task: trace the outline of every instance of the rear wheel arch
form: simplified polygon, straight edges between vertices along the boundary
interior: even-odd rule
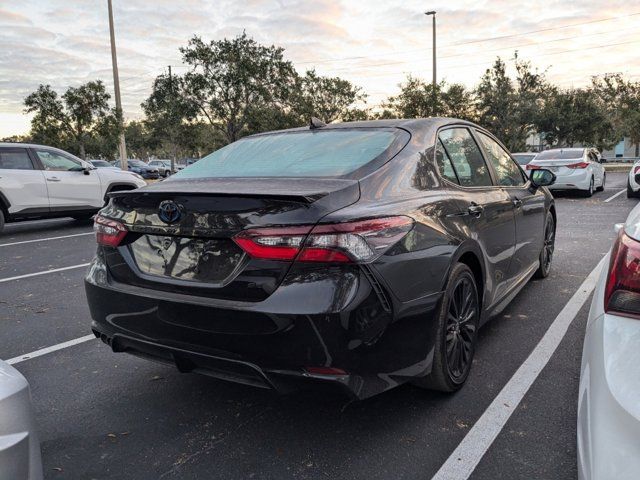
[[[462,263],[468,266],[471,270],[474,276],[478,293],[480,307],[482,310],[485,290],[485,270],[480,259],[482,256],[472,249],[466,249],[459,252],[454,259],[453,265],[456,263]]]
[[[7,220],[9,216],[9,211],[10,203],[8,200],[0,190],[0,210],[4,215],[5,220]]]

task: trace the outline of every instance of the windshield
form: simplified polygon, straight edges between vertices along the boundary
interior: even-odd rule
[[[245,138],[216,151],[177,173],[173,178],[230,177],[339,177],[351,173],[370,162],[385,152],[400,135],[405,139],[406,132],[395,129],[333,129],[333,130],[278,133]]]
[[[555,150],[550,150],[544,151],[538,154],[535,158],[537,160],[541,160],[562,159],[560,160],[569,159],[577,159],[582,158],[583,154],[583,149],[571,150],[567,150],[557,149]]]
[[[138,167],[144,167],[148,165],[139,160],[130,159],[129,161],[128,159],[128,164]]]

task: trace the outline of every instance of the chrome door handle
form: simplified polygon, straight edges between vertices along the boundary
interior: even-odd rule
[[[475,217],[479,217],[482,213],[484,208],[480,205],[473,203],[468,207],[468,210],[469,214]]]
[[[61,180],[57,177],[47,177],[47,181],[52,182],[60,182]]]

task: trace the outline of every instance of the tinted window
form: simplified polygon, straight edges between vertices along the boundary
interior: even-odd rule
[[[64,171],[77,170],[82,168],[82,164],[78,161],[73,159],[72,158],[54,151],[42,150],[36,150],[37,155],[46,170],[57,171]]]
[[[91,163],[96,167],[104,168],[107,167],[111,167],[111,164],[105,161],[99,160],[92,160]]]
[[[408,136],[405,131],[388,129],[334,129],[332,130],[279,133],[245,138],[214,152],[179,172],[174,178],[215,177],[336,177],[346,175],[369,163],[389,149],[397,138]]]
[[[505,150],[494,140],[481,132],[477,132],[478,136],[486,154],[487,158],[492,165],[497,175],[499,185],[506,186],[517,186],[524,185],[525,181],[520,169]]]
[[[476,143],[467,128],[455,128],[442,131],[439,136],[445,151],[453,164],[454,169],[460,184],[464,186],[489,186],[493,184],[487,167]]]
[[[452,163],[443,146],[439,138],[436,145],[436,162],[440,175],[444,178],[450,181],[455,183],[459,183],[454,169]]]
[[[27,152],[26,149],[0,149],[0,169],[33,170],[33,165]]]
[[[550,150],[544,151],[538,154],[535,158],[537,160],[567,159],[579,159],[583,157],[584,152],[582,149],[574,150],[569,150],[557,149],[555,150]]]

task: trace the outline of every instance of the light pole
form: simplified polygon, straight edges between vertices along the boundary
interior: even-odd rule
[[[433,69],[432,88],[433,115],[435,116],[437,104],[436,87],[437,80],[436,79],[436,11],[429,11],[424,14],[432,17],[432,32],[433,36],[432,45],[432,56],[433,64],[432,71]]]
[[[116,109],[120,116],[119,121],[119,126],[121,130],[119,141],[119,150],[121,165],[122,170],[128,170],[125,138],[124,133],[123,116],[120,91],[118,71],[116,51],[115,40],[112,5],[112,1],[108,0],[108,10],[110,34],[110,39],[112,59],[112,63],[114,82]]]

